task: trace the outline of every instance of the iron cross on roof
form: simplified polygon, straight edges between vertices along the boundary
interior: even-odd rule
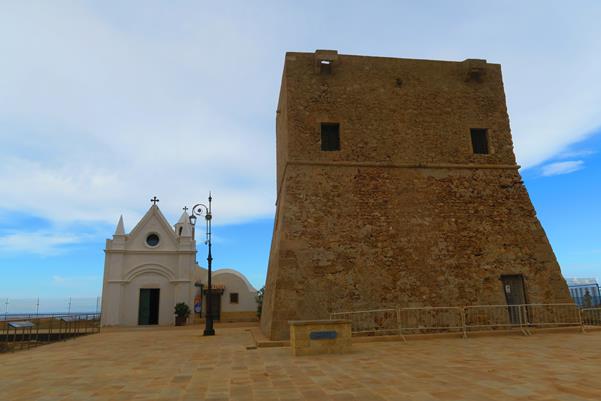
[[[152,205],[156,205],[156,203],[160,201],[159,200],[155,195],[152,200],[151,198],[151,202],[154,204]]]
[[[183,209],[186,213],[188,209],[188,208],[186,205]]]

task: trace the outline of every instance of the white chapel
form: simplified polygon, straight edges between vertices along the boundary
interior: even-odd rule
[[[190,223],[188,214],[185,209],[178,221],[172,228],[155,202],[130,233],[125,233],[123,217],[119,219],[113,238],[106,241],[104,274],[102,296],[102,326],[171,325],[175,322],[174,309],[176,303],[185,302],[193,312],[188,322],[204,317],[208,272],[196,263],[196,245],[194,229]],[[255,297],[257,291],[242,274],[232,269],[213,270],[212,279],[212,312],[214,319],[230,321],[256,319],[257,303]]]

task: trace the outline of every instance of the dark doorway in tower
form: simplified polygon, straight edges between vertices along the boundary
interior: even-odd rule
[[[140,289],[139,304],[138,325],[158,325],[159,309],[160,289],[145,289]]]
[[[523,276],[520,274],[516,275],[502,275],[501,279],[508,309],[509,317],[511,324],[518,325],[525,319],[527,311],[521,305],[525,305],[527,303],[525,293]]]

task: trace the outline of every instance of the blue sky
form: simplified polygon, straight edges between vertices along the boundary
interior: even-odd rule
[[[338,49],[341,53],[428,59],[459,60],[479,57],[502,65],[515,149],[528,190],[566,276],[601,277],[601,219],[599,208],[601,161],[601,25],[601,5],[596,1],[561,2],[557,1],[503,2],[462,1],[353,1],[161,2],[157,1],[41,2],[1,2],[0,12],[0,297],[94,297],[101,292],[104,240],[112,235],[119,215],[124,214],[126,229],[131,229],[148,208],[151,196],[158,195],[162,211],[174,223],[184,206],[204,200],[210,189],[215,194],[215,265],[239,269],[258,287],[264,282],[271,235],[275,193],[275,159],[274,118],[285,51]],[[203,262],[205,249],[200,245],[199,261]]]

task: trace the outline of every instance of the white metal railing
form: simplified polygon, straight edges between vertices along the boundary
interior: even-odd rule
[[[580,310],[583,324],[593,326],[601,325],[601,308],[584,308]]]
[[[475,305],[463,307],[466,332],[471,331],[490,330],[500,328],[510,329],[518,326],[524,334],[529,334],[524,330],[527,325],[527,320],[524,314],[524,310],[523,305]]]
[[[406,333],[422,333],[436,331],[461,331],[465,333],[464,328],[463,308],[459,307],[427,307],[421,308],[415,307],[413,308],[399,308],[399,330],[401,334]]]
[[[428,307],[394,308],[330,313],[330,319],[350,319],[353,334],[399,334],[404,340],[404,334],[418,334],[432,332],[461,332],[465,338],[468,332],[499,329],[520,329],[525,336],[530,334],[529,328],[580,326],[584,330],[584,325],[601,325],[601,308],[579,309],[576,304],[557,303],[553,304],[493,305],[481,305],[450,307]]]
[[[0,353],[15,350],[17,346],[21,349],[80,336],[100,332],[100,326],[101,314],[72,313],[70,314],[23,314],[12,316],[5,320],[0,320]]]
[[[580,311],[576,304],[562,303],[564,304],[531,304],[523,305],[524,311],[528,320],[529,327],[562,326],[583,326],[583,323]]]
[[[350,320],[353,333],[359,334],[364,333],[398,333],[399,329],[397,309],[378,309],[376,310],[371,310],[334,313],[330,314],[330,319],[343,319]]]

